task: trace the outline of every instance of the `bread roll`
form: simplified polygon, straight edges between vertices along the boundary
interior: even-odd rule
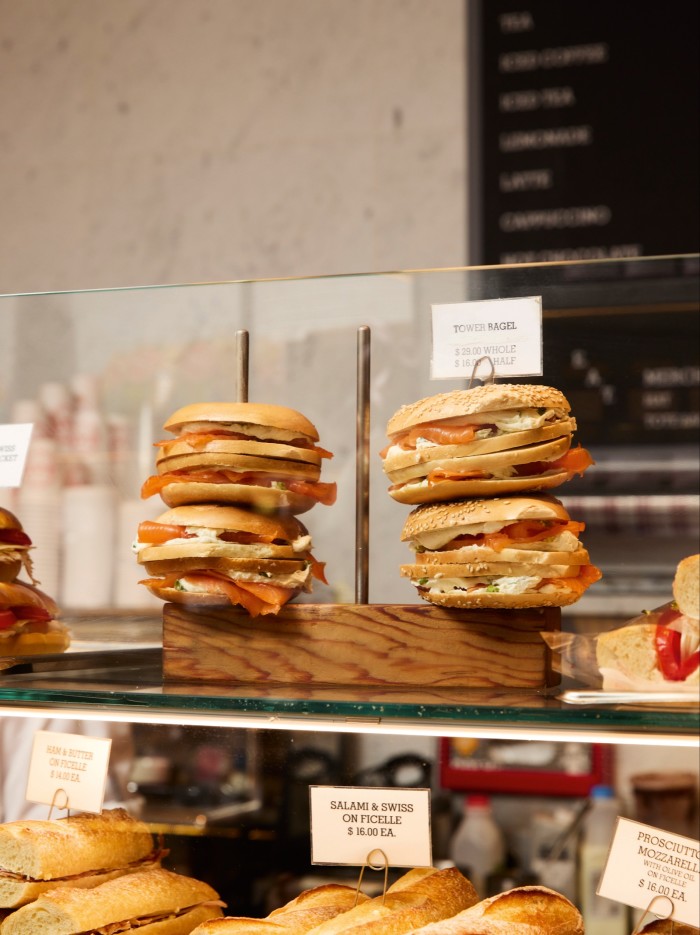
[[[53,820],[29,820],[9,822],[0,826],[0,907],[17,907],[26,904],[47,890],[62,886],[92,888],[114,877],[142,869],[144,862],[157,863],[158,855],[154,853],[153,839],[146,825],[134,819],[123,809],[106,810],[99,815],[84,814]]]
[[[357,892],[356,888],[339,884],[327,884],[307,890],[283,906],[275,910],[265,919],[257,919],[241,917],[228,917],[207,922],[196,929],[196,935],[304,935],[322,923],[368,900],[367,896]]]
[[[78,935],[104,929],[111,935],[136,930],[141,935],[188,935],[198,924],[211,917],[221,915],[218,894],[206,883],[159,868],[155,868],[114,879],[88,891],[75,887],[65,887],[45,892],[35,901],[17,910],[3,923],[2,935]]]
[[[323,923],[309,931],[315,935],[402,935],[421,925],[450,916],[475,903],[478,898],[474,886],[454,867],[441,870],[430,868],[416,868],[405,874],[388,889],[385,895],[369,900],[328,922]]]
[[[685,557],[678,565],[673,583],[673,596],[681,613],[696,620],[700,618],[700,554]]]
[[[484,900],[450,918],[412,930],[409,935],[583,935],[584,929],[581,914],[571,902],[559,893],[541,886],[527,886],[514,889]]]

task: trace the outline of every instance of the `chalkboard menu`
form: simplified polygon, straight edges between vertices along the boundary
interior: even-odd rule
[[[473,172],[470,199],[472,263],[500,264],[698,252],[699,77],[698,4],[685,0],[645,3],[628,0],[470,0],[470,135]]]

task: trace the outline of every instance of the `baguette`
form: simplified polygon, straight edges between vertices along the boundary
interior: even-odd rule
[[[310,930],[313,935],[402,935],[421,925],[450,916],[476,903],[478,898],[473,886],[455,867],[440,870],[429,868],[416,868],[406,873],[388,888],[385,895],[371,899],[341,915]]]
[[[4,921],[1,935],[78,935],[84,933],[117,935],[137,930],[140,935],[188,935],[195,927],[208,918],[222,915],[217,892],[206,883],[159,868],[154,868],[113,879],[87,891],[74,887],[63,887],[45,892],[34,902],[19,909]]]
[[[28,820],[11,822],[0,825],[0,907],[15,908],[26,904],[47,890],[62,886],[92,888],[113,878],[158,864],[160,855],[154,848],[152,835],[145,824],[131,817],[125,809],[116,808],[97,815],[83,814],[52,820]]]
[[[700,935],[700,929],[689,924],[676,921],[670,919],[658,920],[658,919],[649,923],[641,930],[640,935]]]
[[[582,915],[571,902],[559,893],[542,886],[526,886],[510,890],[482,901],[450,918],[412,930],[409,935],[584,935]]]
[[[264,919],[257,919],[242,917],[227,917],[206,922],[195,930],[196,935],[304,935],[320,924],[352,909],[355,905],[368,901],[368,897],[359,892],[353,887],[337,884],[326,884],[305,891],[283,906],[275,910]]]

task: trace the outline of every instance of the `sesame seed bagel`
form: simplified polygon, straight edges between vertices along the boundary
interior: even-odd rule
[[[542,408],[560,410],[565,413],[570,412],[570,405],[563,393],[553,387],[531,384],[522,385],[502,383],[493,383],[467,389],[437,394],[403,406],[388,420],[387,433],[390,437],[410,427],[438,420],[444,420],[484,412],[525,408]]]

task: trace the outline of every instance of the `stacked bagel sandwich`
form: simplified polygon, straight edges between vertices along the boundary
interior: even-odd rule
[[[336,484],[320,481],[322,461],[333,456],[320,446],[317,429],[304,415],[287,407],[263,404],[222,402],[189,405],[175,412],[163,427],[176,436],[157,444],[156,473],[147,479],[141,491],[144,498],[158,493],[169,508],[154,521],[140,523],[134,547],[138,560],[150,575],[141,582],[160,599],[192,606],[239,606],[252,616],[276,613],[298,593],[311,591],[313,577],[325,582],[324,566],[312,557],[310,533],[297,517],[319,503],[331,506],[336,496]]]
[[[64,652],[70,644],[70,634],[66,626],[56,619],[59,609],[54,600],[37,587],[38,583],[34,577],[29,552],[33,545],[18,518],[7,509],[0,508],[0,657]],[[17,576],[24,571],[30,582],[19,581]]]
[[[392,499],[415,506],[404,525],[402,537],[416,552],[415,562],[401,567],[401,573],[413,583],[422,599],[445,606],[499,608],[563,606],[573,603],[601,576],[579,539],[583,524],[572,521],[562,503],[549,493],[594,463],[588,451],[571,443],[576,424],[565,396],[553,387],[533,385],[489,384],[465,390],[439,394],[402,407],[387,423],[388,444],[381,455]]]

